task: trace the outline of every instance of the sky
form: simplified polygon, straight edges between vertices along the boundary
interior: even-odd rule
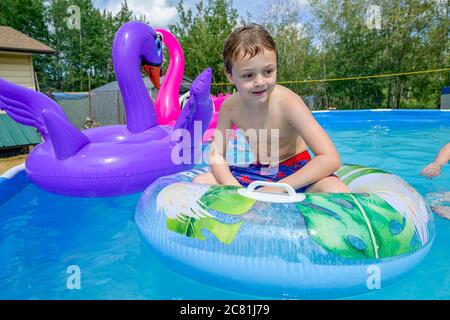
[[[178,20],[178,13],[176,9],[178,0],[127,0],[128,6],[138,17],[141,13],[146,15],[147,19],[153,27],[158,27],[165,28],[170,24],[175,24]],[[241,1],[237,0],[233,0],[233,7],[237,9],[240,16],[246,17],[246,13],[249,12],[255,18],[262,16],[267,8],[267,0],[247,0]],[[106,9],[114,13],[118,12],[121,6],[122,0],[93,0],[94,6],[101,10]],[[306,19],[308,18],[307,5],[307,0],[293,0],[298,2],[304,10],[301,16]],[[190,8],[194,9],[198,0],[184,0],[184,4],[185,8]]]

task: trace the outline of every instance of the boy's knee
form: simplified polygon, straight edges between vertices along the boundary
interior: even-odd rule
[[[213,177],[211,173],[204,173],[206,174],[201,174],[193,178],[193,183],[204,184],[216,184],[214,176]]]
[[[202,184],[200,183],[205,183],[205,180],[203,176],[204,176],[202,173],[201,175],[195,176],[193,179],[193,183],[197,183]]]
[[[325,178],[320,181],[315,183],[308,191],[308,192],[319,193],[349,193],[350,191],[346,185],[338,178],[333,176],[332,176]]]
[[[326,192],[331,193],[349,193],[350,191],[348,188],[339,178],[335,177],[329,177],[327,183],[324,184],[326,189],[327,189]]]

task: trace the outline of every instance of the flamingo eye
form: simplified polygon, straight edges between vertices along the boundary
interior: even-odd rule
[[[156,37],[156,44],[158,56],[160,56],[162,51],[162,39],[160,34],[157,34]]]

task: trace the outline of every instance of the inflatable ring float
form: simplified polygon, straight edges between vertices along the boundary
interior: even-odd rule
[[[193,170],[159,178],[143,193],[138,204],[135,218],[140,232],[154,253],[171,268],[184,275],[215,286],[256,295],[274,297],[328,298],[351,295],[386,286],[408,272],[422,260],[431,248],[435,234],[433,217],[429,208],[419,193],[399,177],[388,172],[356,165],[345,165],[336,173],[349,188],[352,193],[310,193],[298,194],[288,185],[276,184],[286,189],[286,194],[272,194],[259,192],[254,188],[265,183],[254,182],[247,188],[220,185],[214,186],[191,183],[193,177],[209,169]]]

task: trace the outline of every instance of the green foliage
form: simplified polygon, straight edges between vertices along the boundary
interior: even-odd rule
[[[266,3],[261,2],[266,8],[264,16],[256,18],[249,13],[244,17],[238,15],[230,0],[202,0],[197,2],[195,10],[186,8],[181,0],[177,6],[179,20],[168,27],[183,46],[186,64],[185,73],[189,78],[194,78],[207,67],[213,67],[213,82],[227,82],[223,69],[222,49],[225,39],[236,26],[251,22],[260,23],[267,27],[275,39],[279,52],[278,81],[325,79],[405,72],[409,71],[445,68],[450,66],[450,35],[449,0],[309,0],[309,9],[313,18],[307,23],[299,23],[302,9],[297,0],[271,0]],[[54,48],[59,53],[55,56],[34,55],[35,69],[42,92],[51,89],[70,91],[86,91],[114,80],[111,53],[112,43],[116,32],[123,23],[138,19],[124,0],[118,14],[95,9],[91,0],[10,0],[0,2],[0,25],[8,25]],[[439,104],[441,87],[450,85],[450,72],[358,80],[292,84],[286,85],[302,96],[314,95],[321,108],[332,106],[342,109],[383,107],[394,108],[436,108]],[[73,4],[81,7],[81,30],[69,30],[66,24],[68,6]],[[367,10],[371,4],[381,8],[381,29],[368,27]],[[231,91],[232,86],[224,87],[213,87],[213,93]]]
[[[315,79],[321,78],[320,57],[320,53],[314,44],[314,37],[313,26],[309,23],[300,24],[300,13],[302,9],[298,1],[292,0],[273,0],[268,2],[266,11],[261,19],[262,23],[272,35],[277,45],[279,57],[279,62],[277,68],[277,73],[278,81],[285,81]],[[300,86],[286,85],[299,94],[303,95],[318,94],[318,89],[316,85],[304,84]]]
[[[121,9],[115,16],[106,11],[102,12],[94,7],[91,0],[50,0],[46,1],[38,0],[12,0],[0,2],[0,24],[10,26],[47,45],[56,50],[57,54],[53,56],[45,55],[34,55],[34,64],[41,90],[46,92],[50,89],[61,91],[85,91],[115,80],[111,55],[112,43],[116,32],[123,23],[137,19],[124,0]],[[70,15],[66,10],[71,4],[80,7],[81,21],[81,30],[69,29],[65,20]]]
[[[177,8],[179,15],[179,22],[173,25],[169,25],[169,29],[178,39],[184,51],[186,64],[185,73],[189,78],[194,78],[207,67],[212,67],[213,73],[213,82],[226,82],[226,78],[224,72],[224,65],[222,57],[223,44],[226,38],[237,25],[238,15],[237,10],[231,7],[231,1],[225,0],[207,0],[206,5],[203,1],[199,1],[196,6],[195,16],[191,9],[184,10],[184,5],[182,0],[179,1]]]
[[[49,24],[52,28],[52,46],[60,52],[54,61],[53,70],[57,70],[53,85],[60,90],[73,91],[87,91],[89,87],[94,88],[114,80],[111,53],[114,36],[119,27],[125,22],[134,20],[134,15],[129,9],[126,2],[122,3],[121,10],[114,16],[108,12],[101,12],[93,7],[91,0],[51,0],[48,9]],[[66,11],[68,6],[73,4],[79,6],[81,13],[81,30],[69,29],[66,22],[68,15]]]
[[[44,3],[39,0],[12,0],[8,1],[0,1],[0,25],[4,25],[9,26],[43,43],[48,44],[50,43],[50,33],[47,26]],[[34,58],[34,63],[35,71],[38,76],[38,80],[40,84],[48,82],[46,76],[45,78],[46,66],[51,62],[51,57],[43,55],[36,55]]]
[[[449,66],[449,49],[448,32],[449,28],[448,1],[422,0],[380,0],[376,1],[368,0],[311,0],[310,4],[318,23],[318,35],[322,44],[322,52],[323,78],[333,78],[379,74],[399,73],[408,71],[444,68]],[[326,100],[324,104],[347,108],[360,108],[381,107],[396,108],[407,107],[412,105],[431,108],[438,105],[441,87],[450,84],[449,72],[414,76],[403,76],[378,79],[331,82],[327,83],[324,94]],[[378,5],[381,10],[381,28],[368,28],[366,13],[370,5]],[[407,104],[401,102],[407,99]]]

